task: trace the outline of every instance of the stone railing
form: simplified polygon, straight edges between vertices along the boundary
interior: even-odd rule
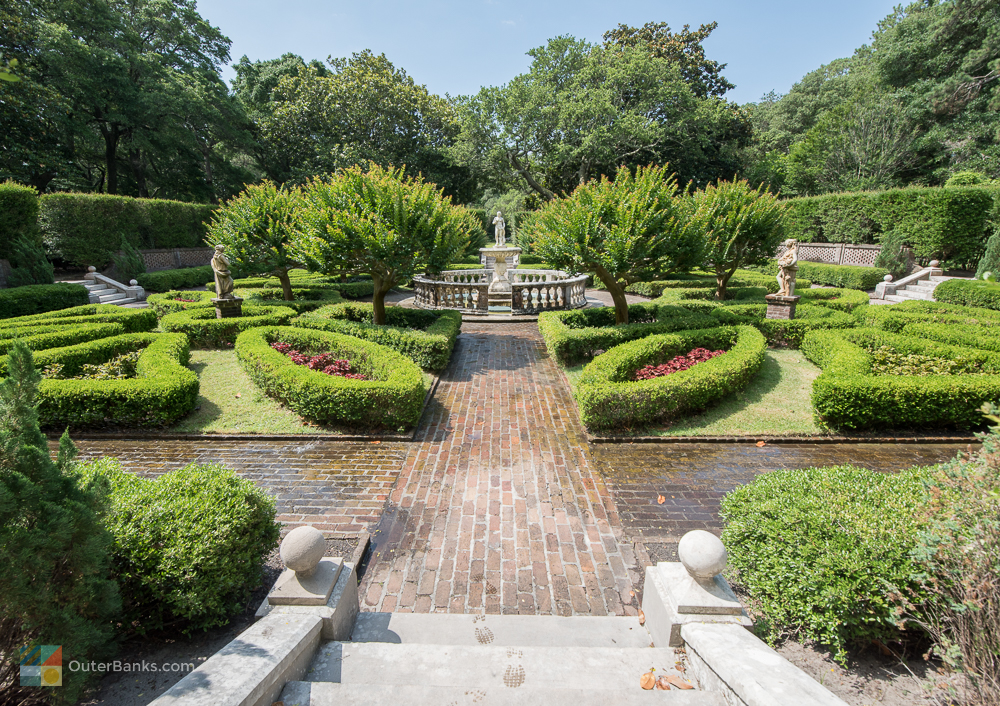
[[[587,275],[570,276],[556,271],[536,271],[522,275],[516,271],[512,277],[512,314],[526,314],[549,310],[581,308],[587,304],[585,295]]]
[[[488,284],[491,278],[491,273],[485,272],[481,269],[470,269],[468,270],[452,270],[446,271],[434,276],[433,280],[429,277],[423,277],[428,281],[434,281],[454,283],[476,283],[485,282]]]
[[[489,283],[483,274],[480,281],[457,281],[461,276],[461,271],[451,271],[449,279],[435,280],[419,275],[413,278],[415,304],[421,308],[454,309],[463,311],[484,313],[489,310],[488,291]]]

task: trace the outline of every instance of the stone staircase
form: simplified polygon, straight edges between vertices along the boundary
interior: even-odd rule
[[[122,306],[144,303],[146,296],[144,290],[133,279],[128,286],[103,275],[96,274],[95,268],[91,267],[84,280],[77,280],[66,282],[72,284],[78,284],[84,286],[88,291],[90,304],[110,304]]]
[[[359,613],[349,641],[328,641],[320,645],[302,681],[288,681],[278,699],[285,706],[381,705],[434,706],[449,704],[587,706],[601,704],[648,704],[652,698],[659,703],[724,706],[722,693],[700,691],[695,680],[684,673],[684,650],[654,646],[650,634],[635,617],[588,617],[391,613]],[[637,687],[641,676],[655,666],[655,676],[673,676],[694,688],[656,691],[655,697]]]
[[[928,276],[927,279],[921,280],[908,284],[896,289],[895,294],[884,296],[885,301],[901,302],[915,299],[929,301],[935,301],[933,294],[935,289],[940,283],[955,278],[943,276]]]

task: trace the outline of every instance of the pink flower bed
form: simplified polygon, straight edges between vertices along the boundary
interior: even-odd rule
[[[312,356],[293,349],[290,344],[282,342],[275,342],[270,345],[275,350],[286,355],[297,365],[305,365],[310,369],[332,375],[358,380],[368,380],[364,374],[350,372],[351,368],[350,361],[343,359],[335,359],[331,353],[325,353]]]
[[[657,366],[649,365],[637,370],[635,374],[635,380],[649,380],[676,372],[686,370],[697,364],[711,359],[726,352],[725,350],[710,351],[704,348],[696,348],[685,355],[677,356],[666,363]]]

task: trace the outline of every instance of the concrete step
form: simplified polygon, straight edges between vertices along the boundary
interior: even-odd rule
[[[501,615],[391,613],[364,612],[358,615],[351,638],[352,642],[378,642],[387,643],[515,647],[547,647],[560,646],[626,648],[648,648],[653,643],[648,632],[635,617],[578,617]]]
[[[522,686],[517,688],[476,686],[466,687],[419,686],[415,685],[393,686],[378,684],[353,685],[328,683],[290,682],[285,686],[280,698],[284,706],[445,706],[578,706],[629,706],[657,704],[667,704],[679,706],[727,706],[720,693],[676,689],[643,691],[637,680],[627,691],[606,688],[590,689],[575,688],[567,689]]]
[[[417,644],[391,644],[372,642],[331,642],[321,645],[306,674],[306,681],[339,683],[355,685],[453,687],[503,690],[506,684],[532,688],[593,690],[602,689],[629,691],[637,687],[641,675],[654,666],[657,674],[680,674],[673,669],[677,658],[672,648],[544,647],[511,647]]]
[[[911,298],[909,298],[897,295],[886,295],[884,300],[889,302],[898,303],[911,300]]]
[[[920,293],[932,294],[938,283],[932,283],[930,284],[922,282],[908,285],[902,288],[905,290]]]
[[[933,300],[932,295],[926,293],[913,291],[905,288],[897,290],[896,295],[906,299]]]
[[[127,298],[126,294],[117,290],[113,290],[107,293],[100,293],[99,296],[100,303],[104,304],[109,303],[119,304],[123,300]]]

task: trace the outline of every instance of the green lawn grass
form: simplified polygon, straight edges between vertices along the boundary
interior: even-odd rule
[[[192,350],[189,367],[197,373],[200,381],[200,392],[197,409],[168,430],[180,433],[205,433],[316,434],[345,434],[358,432],[310,423],[260,391],[240,366],[234,350]],[[429,389],[433,376],[425,373],[425,387]]]
[[[814,420],[810,399],[812,382],[820,373],[819,368],[809,362],[799,350],[787,349],[769,349],[759,372],[744,390],[728,396],[701,414],[680,418],[668,426],[635,430],[633,434],[651,436],[812,436],[826,433]],[[563,369],[574,388],[584,365]]]

